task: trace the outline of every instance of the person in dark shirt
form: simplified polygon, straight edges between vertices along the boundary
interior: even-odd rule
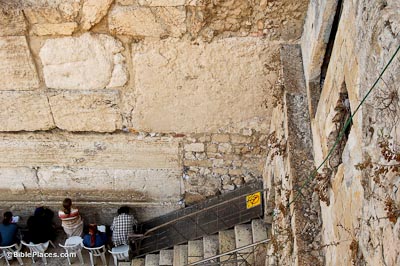
[[[89,233],[84,236],[83,241],[84,246],[91,248],[101,247],[107,243],[107,238],[106,234],[103,233],[98,231],[97,229],[97,225],[95,224],[90,224],[89,227]]]
[[[0,224],[0,235],[1,239],[0,246],[9,246],[14,244],[18,242],[17,235],[17,226],[14,222],[13,224],[12,221],[13,216],[11,212],[5,212],[4,214],[4,218],[2,224]]]
[[[54,212],[47,208],[43,207],[38,207],[35,211],[33,216],[29,217],[28,222],[27,220],[28,233],[24,236],[24,240],[29,243],[30,242],[35,243],[33,244],[44,243],[49,240],[53,241],[56,235],[55,233],[55,229],[53,225],[52,220],[54,216]]]

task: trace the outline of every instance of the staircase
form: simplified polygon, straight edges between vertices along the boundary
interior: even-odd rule
[[[131,265],[136,266],[152,266],[169,265],[173,266],[188,265],[225,265],[229,266],[246,265],[265,265],[265,254],[260,254],[266,252],[265,246],[268,241],[268,233],[269,224],[265,223],[264,213],[263,206],[263,196],[264,192],[262,182],[256,182],[242,187],[230,193],[224,194],[204,201],[197,204],[148,221],[140,225],[141,233],[138,238],[134,238],[136,256]]]
[[[208,235],[196,240],[191,240],[184,244],[174,246],[172,249],[166,249],[152,254],[148,254],[143,258],[134,258],[131,264],[133,266],[173,266],[196,265],[224,265],[228,266],[247,265],[265,265],[266,246],[269,237],[268,232],[269,225],[260,219],[253,219],[251,223],[235,225],[233,229],[224,230],[212,235]]]

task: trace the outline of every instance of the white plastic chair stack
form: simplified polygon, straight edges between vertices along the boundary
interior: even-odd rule
[[[64,245],[59,244],[60,247],[64,248],[67,254],[67,256],[68,264],[71,265],[70,256],[70,254],[76,254],[78,257],[81,264],[84,265],[84,262],[83,257],[81,251],[83,246],[82,242],[82,238],[78,236],[74,236],[67,239]]]
[[[34,254],[41,254],[41,256],[40,256],[42,259],[44,264],[47,265],[47,260],[44,254],[47,249],[48,249],[50,243],[53,247],[55,247],[53,243],[50,240],[44,243],[34,244],[29,243],[29,244],[22,240],[21,243],[27,247],[29,248],[31,254],[32,262],[35,263],[34,256]]]
[[[103,246],[95,248],[91,248],[87,247],[84,246],[85,249],[89,251],[90,258],[91,262],[91,266],[94,266],[95,259],[98,257],[100,257],[103,263],[103,264],[107,266],[105,255],[105,249],[106,251],[104,244]]]
[[[11,259],[13,256],[14,252],[20,252],[22,246],[17,244],[12,244],[14,245],[6,246],[0,246],[0,251],[2,251],[2,254],[6,261],[6,263],[8,266],[10,265],[8,259]],[[22,261],[21,257],[16,257],[20,265],[23,265],[23,261]],[[11,254],[11,258],[10,256],[9,254]]]
[[[118,260],[122,260],[127,261],[129,260],[129,245],[123,245],[121,246],[113,247],[111,251],[109,249],[109,253],[111,253],[113,257],[114,261],[114,265],[117,266],[118,264]]]

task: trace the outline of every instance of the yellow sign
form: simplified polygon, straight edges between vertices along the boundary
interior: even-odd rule
[[[261,192],[256,192],[256,193],[246,196],[246,201],[247,209],[249,209],[257,206],[261,204]]]

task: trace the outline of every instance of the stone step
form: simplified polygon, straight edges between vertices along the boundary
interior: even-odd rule
[[[266,223],[261,219],[255,219],[251,221],[253,243],[268,239],[268,233],[267,228],[268,228]]]
[[[188,262],[188,245],[177,245],[179,246],[175,246],[173,250],[173,266],[183,266],[187,264]]]
[[[143,258],[135,258],[137,259],[133,259],[131,265],[132,266],[145,266],[145,259]]]
[[[162,266],[172,266],[173,264],[174,251],[172,250],[161,250],[159,255],[160,255],[159,265]]]
[[[236,248],[239,248],[253,243],[252,231],[251,224],[240,224],[242,225],[237,225],[234,227],[235,235]],[[245,262],[242,260],[246,260],[247,264],[254,265],[254,259],[253,248],[247,248],[249,249],[245,249],[238,252],[237,259],[242,261],[243,262],[238,264],[242,264]]]
[[[219,232],[219,254],[221,254],[235,249],[236,248],[235,241],[235,234],[234,230],[225,230]],[[221,263],[234,258],[226,254],[226,256],[224,256],[220,257],[220,261]],[[222,265],[227,266],[234,266],[237,264],[235,263],[225,263]]]
[[[263,220],[264,219],[256,219],[251,221],[253,238],[253,243],[261,241],[270,238],[270,231],[271,225]],[[262,244],[256,247],[254,247],[255,251],[255,265],[269,265],[267,260],[266,262],[266,260],[268,253],[268,243],[264,244]]]
[[[192,241],[189,241],[188,244],[188,262],[189,264],[203,259],[203,241],[201,240],[196,240]]]
[[[145,266],[159,266],[160,255],[158,254],[149,254],[145,256]]]
[[[204,237],[203,238],[203,243],[204,247],[203,248],[204,258],[208,258],[216,255],[219,254],[219,239],[218,235],[209,235]]]

